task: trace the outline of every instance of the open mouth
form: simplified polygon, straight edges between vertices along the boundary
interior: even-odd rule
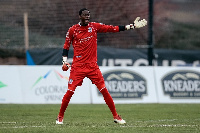
[[[85,22],[88,23],[89,23],[89,19],[85,19]]]

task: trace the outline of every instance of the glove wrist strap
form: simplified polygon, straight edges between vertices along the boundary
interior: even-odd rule
[[[63,57],[63,62],[62,60],[63,65],[65,63],[67,63],[67,57]]]
[[[136,27],[132,24],[128,24],[130,25],[126,25],[125,28],[127,30],[134,29]]]

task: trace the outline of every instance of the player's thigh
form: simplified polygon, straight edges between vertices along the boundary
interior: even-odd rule
[[[96,69],[87,75],[87,76],[92,82],[94,84],[97,86],[100,84],[104,84],[104,79],[102,74],[99,68]]]
[[[83,80],[86,76],[84,72],[73,69],[70,71],[70,75],[68,83],[68,88],[71,89],[69,88],[73,89],[74,92],[76,90],[74,89],[78,86],[81,86],[83,81]]]

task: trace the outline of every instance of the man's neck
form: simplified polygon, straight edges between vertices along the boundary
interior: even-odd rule
[[[83,26],[88,26],[88,24],[82,23],[80,21],[80,25]]]

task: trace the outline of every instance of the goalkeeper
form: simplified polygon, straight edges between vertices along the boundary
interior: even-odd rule
[[[109,108],[113,116],[114,120],[115,123],[124,124],[126,123],[116,111],[115,105],[112,98],[107,89],[104,82],[104,79],[98,65],[97,64],[97,33],[116,32],[118,32],[143,27],[147,25],[147,21],[145,19],[141,20],[140,21],[138,16],[135,20],[133,24],[131,24],[123,26],[117,26],[107,25],[99,23],[93,22],[89,22],[90,17],[90,13],[88,9],[84,8],[79,11],[79,16],[80,22],[70,27],[66,35],[66,39],[63,47],[63,51],[62,55],[63,59],[63,65],[62,67],[63,71],[66,71],[71,67],[70,76],[69,78],[68,85],[68,89],[62,100],[62,105],[61,103],[60,111],[56,120],[56,124],[63,124],[63,121],[64,113],[66,109],[67,108],[71,98],[74,93],[77,86],[81,86],[84,78],[86,77],[90,79],[91,80],[93,84],[95,84],[103,96],[105,101]],[[72,45],[74,49],[74,53],[72,65],[70,67],[70,65],[67,61],[70,44],[72,44]]]

